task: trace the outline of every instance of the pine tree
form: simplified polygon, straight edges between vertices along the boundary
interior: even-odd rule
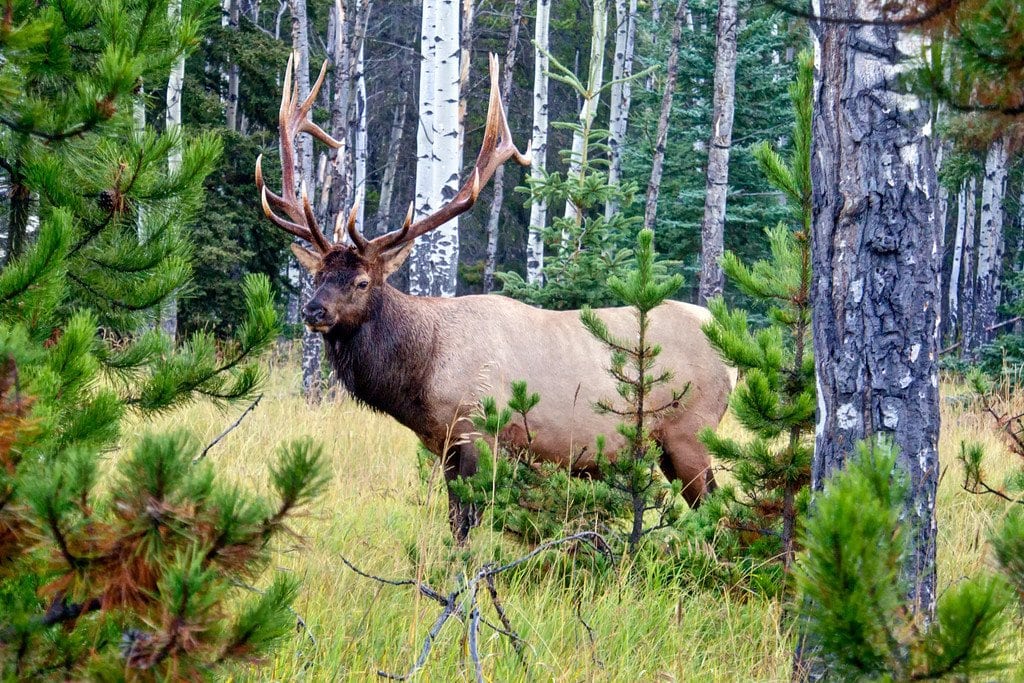
[[[564,310],[577,309],[585,305],[600,306],[615,303],[616,297],[607,284],[611,275],[624,276],[632,265],[632,252],[624,246],[631,240],[637,219],[625,217],[621,211],[606,219],[602,211],[609,202],[625,208],[630,205],[637,190],[635,182],[609,184],[605,160],[597,157],[607,153],[607,131],[593,127],[593,119],[582,116],[579,122],[555,124],[554,127],[572,131],[575,148],[561,152],[570,169],[566,175],[535,171],[527,180],[527,187],[516,189],[529,195],[529,203],[544,202],[548,207],[561,201],[570,207],[564,216],[554,218],[551,225],[543,230],[546,247],[542,280],[527,282],[516,272],[497,273],[503,285],[502,293],[544,308]],[[568,85],[583,99],[595,99],[613,84],[596,87],[593,72],[586,85],[552,55],[546,54],[552,69],[549,75],[552,79]],[[631,76],[631,81],[647,76],[648,70]]]
[[[792,156],[788,164],[765,142],[753,151],[768,181],[785,194],[792,216],[792,229],[783,223],[767,231],[772,257],[747,268],[733,252],[726,252],[722,266],[731,283],[753,300],[768,306],[768,327],[752,332],[746,310],[731,308],[720,298],[708,302],[714,319],[704,327],[707,337],[727,363],[739,369],[743,377],[729,404],[740,424],[756,438],[745,444],[707,430],[700,436],[711,452],[732,471],[736,484],[724,490],[729,502],[725,510],[727,526],[739,532],[741,538],[769,557],[779,558],[787,569],[793,560],[798,518],[805,508],[815,422],[814,360],[811,346],[810,257],[811,192],[810,157],[813,62],[811,54],[803,52],[798,61],[798,78],[791,88],[795,119]]]
[[[903,566],[911,550],[912,529],[903,509],[908,481],[897,462],[897,448],[884,438],[875,444],[861,443],[843,471],[839,469],[816,498],[813,514],[808,518],[803,536],[804,549],[796,568],[796,581],[803,599],[802,618],[825,679],[898,681],[960,679],[997,672],[1006,666],[997,637],[1007,618],[1011,595],[1002,577],[983,574],[951,585],[939,598],[934,619],[927,623],[904,605],[909,588]],[[993,539],[997,556],[1017,587],[1021,579],[1021,552],[1024,547],[1024,516],[1015,513]]]
[[[227,661],[258,658],[289,632],[296,582],[278,576],[263,594],[252,599],[243,589],[268,567],[272,540],[325,483],[319,449],[306,442],[282,447],[270,477],[275,496],[261,497],[215,481],[209,465],[195,464],[196,444],[186,434],[143,435],[130,446],[121,438],[122,421],[130,412],[139,419],[201,397],[223,404],[252,396],[263,377],[256,356],[273,341],[277,325],[267,278],[249,277],[236,294],[248,310],[233,339],[219,344],[208,334],[196,333],[178,346],[157,325],[162,307],[189,282],[191,247],[187,227],[202,209],[203,183],[221,148],[215,136],[136,130],[132,109],[143,82],[166,83],[172,65],[194,47],[212,6],[188,2],[172,27],[166,0],[70,2],[59,5],[8,2],[0,22],[0,50],[6,62],[0,76],[0,166],[31,201],[6,207],[14,217],[6,261],[0,275],[0,670],[4,678],[202,678]],[[103,452],[125,446],[107,474]],[[35,233],[19,216],[26,207],[39,221]],[[181,150],[178,170],[167,171],[168,154]]]

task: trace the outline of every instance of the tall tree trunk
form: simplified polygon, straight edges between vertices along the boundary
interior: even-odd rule
[[[459,8],[455,0],[424,0],[421,39],[420,98],[420,122],[417,143],[417,217],[423,217],[435,211],[457,193],[461,163],[461,148],[458,129],[459,41]],[[454,219],[418,239],[411,250],[409,275],[410,293],[418,295],[455,296],[459,247],[458,220]]]
[[[306,0],[289,0],[292,22],[292,43],[294,54],[294,77],[300,100],[308,96],[310,86],[309,77],[309,56],[308,23]],[[322,339],[320,333],[304,328],[302,342],[302,386],[304,395],[309,402],[317,402],[321,399],[322,391],[321,381]],[[297,177],[305,184],[310,195],[314,197],[313,156],[312,140],[306,135],[300,135],[296,142],[298,157]],[[303,269],[300,280],[301,286],[300,307],[310,300],[314,292],[312,275]],[[286,192],[292,188],[284,188]]]
[[[723,291],[724,277],[720,262],[723,254],[729,167],[735,100],[735,73],[737,56],[738,0],[720,0],[717,19],[716,50],[712,131],[708,146],[705,205],[702,226],[701,271],[698,302],[702,305]]]
[[[997,323],[997,308],[1000,302],[1001,268],[1004,247],[1003,224],[1003,200],[1006,188],[1009,140],[1004,135],[992,142],[987,152],[982,190],[977,272],[978,290],[974,341],[978,346],[987,343],[993,335],[991,328]]]
[[[970,357],[976,346],[974,321],[976,313],[975,305],[977,288],[975,251],[977,223],[977,179],[972,177],[965,182],[964,193],[965,227],[962,266],[962,275],[960,315],[961,344],[960,351],[962,356]]]
[[[669,55],[668,55],[665,84],[659,116],[650,179],[648,184],[644,217],[644,228],[654,230],[661,183],[669,123],[678,71],[679,52],[681,44],[683,22],[688,12],[688,0],[679,0],[674,18]]]
[[[908,488],[904,514],[911,544],[901,572],[909,587],[908,609],[926,619],[934,612],[936,529],[934,513],[939,470],[937,446],[940,426],[938,376],[939,273],[941,269],[941,236],[935,217],[936,176],[930,141],[929,108],[920,97],[901,88],[902,76],[921,52],[921,38],[896,26],[812,23],[816,49],[811,167],[813,191],[812,271],[813,275],[813,332],[818,401],[816,441],[812,466],[812,488],[819,493],[831,474],[844,467],[859,440],[886,434],[900,450],[898,464],[907,476]],[[826,16],[873,18],[880,12],[873,0],[820,0],[815,9]],[[798,661],[798,674],[823,675],[824,663],[815,657]]]
[[[407,90],[404,86],[401,91],[401,101],[399,106],[395,109],[390,133],[388,151],[381,186],[378,216],[378,232],[383,233],[389,230],[393,200],[395,182],[401,145],[405,127],[408,108],[408,95]],[[400,82],[404,85],[405,81],[404,77],[400,77]]]
[[[183,89],[185,58],[181,55],[172,66],[169,76],[166,94],[165,128],[168,132],[176,130],[180,131],[182,121],[181,112],[181,100]],[[176,298],[171,298],[161,313],[161,327],[172,339],[176,337],[177,331],[177,303]],[[182,163],[182,153],[181,140],[170,149],[168,156],[168,173],[174,176],[179,170]],[[181,11],[181,0],[172,0],[168,5],[168,17],[171,24],[175,25],[180,21]]]
[[[486,294],[493,290],[497,258],[500,216],[504,197],[504,176],[505,164],[497,168],[493,177],[494,194],[490,209],[486,230],[487,238],[486,258],[483,279],[483,289]],[[508,108],[511,91],[515,59],[518,43],[519,28],[522,18],[524,0],[514,0],[511,18],[511,26],[503,68],[501,87],[502,100]]]
[[[611,92],[609,127],[609,161],[608,182],[613,185],[618,184],[621,177],[622,152],[626,141],[629,114],[631,106],[633,64],[636,30],[637,0],[615,0],[617,26]],[[605,213],[606,219],[610,220],[619,211],[617,200],[613,199],[606,202]]]
[[[230,130],[238,130],[239,83],[240,73],[238,64],[234,63],[229,67],[227,78],[228,82],[226,110],[226,127]],[[229,0],[228,28],[238,33],[240,21],[240,8],[241,0]]]
[[[354,56],[354,96],[352,100],[353,117],[350,122],[350,129],[354,131],[353,160],[353,181],[354,203],[357,208],[356,219],[357,229],[363,233],[364,227],[367,167],[368,157],[367,102],[366,83],[364,69],[364,54],[366,23],[368,21],[371,1],[363,0],[359,16],[355,22],[352,51]]]
[[[325,203],[324,216],[335,216],[347,211],[351,200],[351,157],[353,145],[349,144],[349,125],[353,92],[350,63],[349,23],[342,0],[336,0],[332,12],[334,17],[335,39],[331,49],[331,58],[334,65],[331,87],[330,118],[330,135],[340,142],[341,146],[328,152],[329,168],[321,194],[321,206]]]
[[[653,25],[657,28],[661,20],[661,0],[652,0],[651,5],[651,20]],[[648,91],[653,91],[655,87],[655,74],[652,72],[647,75],[645,79],[645,89]],[[652,47],[657,46],[657,30],[653,31],[650,39]]]
[[[605,47],[607,35],[607,11],[606,0],[594,0],[592,8],[593,17],[591,47],[587,81],[588,91],[581,104],[578,122],[581,130],[574,131],[568,175],[569,180],[579,176],[586,146],[585,139],[589,134],[598,108],[603,80]],[[582,219],[573,203],[566,201],[565,216],[574,219],[579,223]]]
[[[954,343],[959,336],[958,324],[960,316],[959,303],[960,280],[964,254],[964,241],[966,226],[966,181],[962,184],[957,196],[957,218],[949,282],[948,286],[947,323],[947,339]]]
[[[546,163],[548,128],[548,69],[549,61],[547,56],[550,18],[550,0],[537,0],[536,6],[534,64],[533,106],[532,147],[531,151],[532,163],[530,174],[535,181],[541,180],[546,172]],[[543,279],[544,252],[543,231],[546,225],[547,207],[546,201],[542,200],[531,204],[527,244],[526,273],[527,283],[540,284]]]

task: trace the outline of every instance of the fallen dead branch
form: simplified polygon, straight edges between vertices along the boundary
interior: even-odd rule
[[[467,580],[463,580],[446,595],[425,583],[411,579],[390,579],[373,575],[358,568],[345,557],[341,557],[342,562],[360,576],[388,586],[412,586],[426,597],[440,604],[442,609],[425,637],[420,653],[410,669],[403,675],[381,670],[377,674],[383,678],[399,681],[408,680],[425,666],[435,641],[446,624],[453,616],[468,624],[468,649],[476,680],[480,683],[484,681],[479,649],[479,637],[481,625],[486,625],[497,633],[508,638],[520,655],[525,641],[514,629],[508,617],[495,585],[495,577],[527,562],[549,550],[572,543],[585,543],[604,555],[611,555],[610,546],[602,535],[596,532],[584,531],[543,543],[525,555],[505,564],[487,563]],[[479,601],[481,588],[485,588],[502,626],[490,623],[482,616]]]

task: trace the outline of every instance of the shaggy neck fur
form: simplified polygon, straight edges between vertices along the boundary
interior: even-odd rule
[[[355,329],[333,329],[324,335],[328,358],[333,368],[349,392],[370,407],[390,415],[419,435],[425,434],[430,426],[424,391],[429,384],[432,367],[430,361],[434,353],[435,327],[425,300],[416,301],[385,283],[373,296],[367,321]]]

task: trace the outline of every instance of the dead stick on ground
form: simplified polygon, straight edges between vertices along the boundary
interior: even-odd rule
[[[495,631],[511,639],[518,653],[524,640],[512,628],[494,587],[494,577],[525,563],[546,551],[573,542],[586,543],[602,554],[610,554],[610,548],[604,537],[597,532],[585,531],[541,544],[525,555],[504,565],[484,564],[466,583],[461,583],[446,596],[424,583],[410,579],[394,580],[375,576],[357,568],[345,558],[341,558],[344,564],[361,576],[390,586],[413,586],[422,594],[442,604],[443,608],[425,638],[419,655],[410,670],[402,675],[380,670],[378,676],[392,680],[403,681],[411,678],[425,666],[434,643],[446,623],[454,616],[463,621],[469,620],[468,645],[476,680],[483,683],[482,663],[479,656],[478,640],[481,623],[486,623],[481,614],[478,600],[481,584],[487,589],[504,628]]]
[[[239,416],[237,420],[205,447],[198,457],[193,459],[192,464],[195,464],[204,458],[211,449],[232,431],[237,428],[246,416],[256,408],[264,395],[260,393],[245,411]]]

